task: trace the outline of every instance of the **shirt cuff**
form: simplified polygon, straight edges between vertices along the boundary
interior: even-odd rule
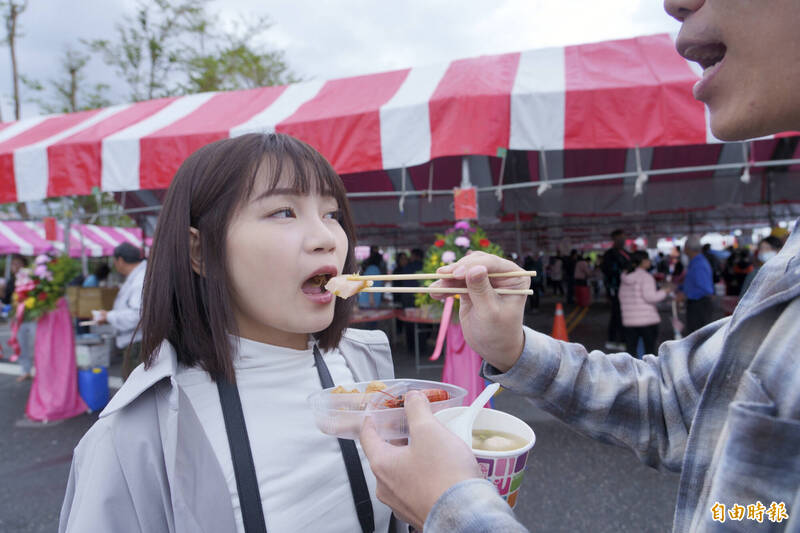
[[[555,340],[549,336],[535,331],[527,327],[523,327],[525,339],[522,354],[514,366],[504,373],[484,361],[481,370],[481,375],[485,378],[498,383],[505,388],[521,394],[533,395],[538,396],[545,392],[559,371],[562,351],[570,344]]]
[[[461,531],[466,532],[475,532],[492,531],[499,526],[498,519],[511,522],[517,524],[512,510],[506,501],[499,496],[495,487],[492,483],[484,479],[473,478],[459,483],[449,488],[437,501],[427,517],[423,529],[426,533],[449,532]]]

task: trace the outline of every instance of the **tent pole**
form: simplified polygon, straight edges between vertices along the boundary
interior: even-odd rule
[[[64,220],[64,252],[68,257],[70,253],[70,245],[71,223],[71,213],[68,207],[66,197],[62,197],[62,205]]]
[[[462,156],[462,179],[460,187],[462,189],[466,189],[472,187],[470,175],[469,163],[468,156],[464,155],[466,156]]]
[[[766,174],[766,193],[768,205],[768,217],[770,229],[776,226],[773,210],[773,185],[774,185],[772,172],[768,171]]]
[[[85,243],[84,241],[85,237],[82,231],[79,229],[81,237],[81,260],[82,274],[84,278],[88,276],[88,261],[86,256]]]
[[[10,277],[11,271],[11,263],[13,255],[14,254],[7,254],[6,259],[4,277],[4,279],[8,279]]]

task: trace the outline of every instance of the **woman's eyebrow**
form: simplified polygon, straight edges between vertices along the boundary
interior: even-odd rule
[[[294,189],[288,188],[277,188],[262,192],[252,200],[253,203],[257,202],[271,196],[302,196],[299,192]]]

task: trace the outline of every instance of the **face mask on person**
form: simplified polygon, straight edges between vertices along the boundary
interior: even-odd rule
[[[762,263],[766,263],[769,260],[777,255],[777,252],[773,251],[765,251],[759,253],[759,258]]]

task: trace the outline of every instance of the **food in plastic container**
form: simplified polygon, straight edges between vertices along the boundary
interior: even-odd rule
[[[404,379],[391,379],[378,382],[363,382],[342,385],[313,393],[308,398],[317,426],[323,433],[341,438],[356,439],[366,418],[371,418],[379,435],[386,440],[408,438],[408,428],[403,403],[405,393],[411,390],[420,390],[428,397],[432,411],[436,412],[446,408],[462,405],[467,390],[454,385],[426,380]],[[380,384],[386,385],[384,389],[379,389]]]

